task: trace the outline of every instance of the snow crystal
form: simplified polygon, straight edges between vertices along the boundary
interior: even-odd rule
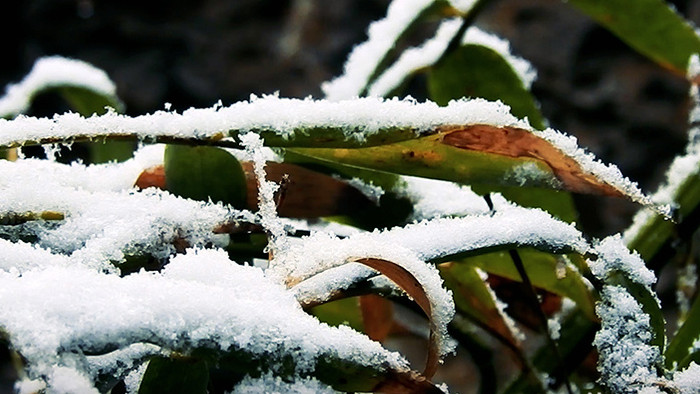
[[[98,394],[99,392],[93,385],[89,378],[85,374],[78,370],[66,367],[53,367],[48,376],[48,386],[50,388],[49,392],[53,394],[73,394],[77,393],[86,394]]]
[[[71,86],[85,88],[109,96],[116,97],[116,87],[105,72],[85,62],[58,56],[39,58],[31,70],[20,83],[7,86],[4,98],[0,98],[0,117],[13,117],[27,110],[33,97],[41,90],[60,86]]]
[[[90,371],[105,366],[105,360],[82,356],[82,352],[99,353],[107,349],[127,347],[127,351],[114,353],[109,365],[122,357],[130,360],[134,354],[127,346],[146,342],[181,352],[201,347],[224,351],[242,349],[255,357],[293,357],[296,372],[312,371],[318,357],[339,358],[380,370],[387,368],[403,371],[408,368],[406,361],[396,353],[389,352],[365,336],[346,327],[333,328],[319,322],[300,308],[292,293],[270,279],[258,268],[237,265],[228,259],[226,252],[219,250],[191,250],[183,255],[177,255],[160,273],[140,272],[124,277],[92,271],[78,265],[30,270],[20,275],[0,271],[0,320],[10,336],[14,348],[27,358],[30,377],[47,379],[50,385],[54,384],[54,372],[84,364]]]
[[[462,18],[454,18],[443,21],[437,29],[435,36],[427,40],[420,46],[403,51],[398,60],[385,70],[371,85],[368,89],[368,95],[373,96],[388,96],[392,91],[400,86],[411,74],[416,72],[423,68],[433,65],[443,54],[451,40],[458,31],[462,22]]]
[[[649,287],[656,282],[656,277],[654,273],[647,268],[644,262],[638,254],[629,250],[624,244],[620,235],[618,234],[606,238],[594,245],[594,250],[598,257],[596,261],[590,261],[589,264],[592,273],[602,280],[604,280],[610,271],[617,270],[624,272],[631,280]]]
[[[250,393],[267,394],[284,394],[288,393],[293,394],[326,394],[339,393],[329,386],[319,381],[312,377],[311,378],[297,379],[292,382],[283,381],[279,376],[274,376],[268,373],[258,378],[254,378],[247,376],[235,386],[231,394],[237,393],[244,394]]]
[[[661,361],[661,355],[658,347],[650,345],[653,335],[650,325],[650,318],[642,309],[640,304],[622,287],[606,285],[603,289],[601,297],[602,301],[596,305],[596,313],[601,317],[601,330],[595,335],[594,344],[598,349],[600,356],[598,367],[603,383],[616,393],[636,393],[643,388],[653,389],[659,380],[656,371],[656,367]]]
[[[475,26],[471,26],[465,33],[462,39],[462,44],[474,44],[484,46],[493,50],[500,54],[509,64],[519,77],[527,89],[530,89],[532,84],[537,77],[537,73],[530,62],[520,57],[516,56],[511,53],[510,43],[506,40],[495,35],[484,31]]]
[[[126,394],[137,394],[143,378],[148,366],[148,362],[145,362],[136,369],[127,374],[123,381],[124,381]]]
[[[388,52],[395,46],[396,42],[410,24],[426,9],[431,6],[434,0],[393,0],[389,6],[385,18],[371,23],[367,30],[368,40],[356,46],[348,57],[344,67],[344,74],[330,81],[322,84],[322,89],[327,99],[334,101],[357,97],[362,93],[379,64]]]
[[[280,249],[285,248],[286,240],[286,232],[283,224],[279,219],[277,212],[277,206],[275,198],[275,194],[280,186],[271,181],[266,181],[266,173],[264,168],[266,164],[266,156],[263,150],[263,142],[259,135],[252,133],[248,133],[240,136],[241,142],[245,148],[247,154],[253,159],[254,171],[258,185],[258,214],[260,218],[260,223],[269,234],[268,244],[267,248],[273,255]],[[274,258],[270,263],[274,262]]]

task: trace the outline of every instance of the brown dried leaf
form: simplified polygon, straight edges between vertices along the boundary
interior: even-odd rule
[[[525,157],[540,160],[548,165],[567,190],[580,193],[597,194],[620,197],[626,197],[625,193],[599,179],[595,176],[583,170],[579,164],[545,139],[539,137],[528,130],[505,126],[501,127],[481,124],[481,125],[458,126],[441,130],[443,134],[442,143],[453,147],[517,158]]]
[[[357,189],[338,179],[293,164],[269,162],[266,164],[267,180],[279,183],[286,177],[284,198],[280,202],[278,209],[279,214],[284,217],[305,218],[340,215],[347,214],[370,207],[373,203]],[[257,210],[257,184],[251,162],[241,162],[246,176],[248,189],[247,198],[248,209]]]
[[[438,349],[436,325],[432,318],[431,307],[430,302],[424,289],[420,283],[409,271],[397,264],[386,260],[374,258],[364,258],[355,261],[378,271],[394,282],[412,298],[420,307],[429,319],[431,332],[427,359],[425,369],[423,373],[427,378],[431,378],[436,372],[439,361],[439,353]]]
[[[166,188],[165,171],[163,165],[158,165],[145,169],[139,176],[134,185],[137,189],[145,189],[149,187],[154,187],[165,190]]]
[[[370,294],[359,297],[363,324],[365,334],[371,339],[382,343],[392,331],[394,325],[393,316],[393,306],[390,301],[375,294]]]
[[[373,392],[392,394],[405,394],[409,393],[414,394],[443,394],[443,391],[430,382],[428,378],[414,371],[409,371],[407,372],[391,372],[389,377],[379,384],[373,389]]]

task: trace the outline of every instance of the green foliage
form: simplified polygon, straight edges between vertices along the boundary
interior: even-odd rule
[[[417,133],[418,126],[387,126],[365,136],[362,125],[337,125],[321,122],[296,129],[284,136],[272,127],[261,126],[251,130],[231,129],[206,139],[153,134],[152,140],[174,142],[165,148],[163,160],[164,179],[153,184],[183,198],[220,203],[239,210],[251,208],[249,190],[263,189],[265,180],[246,176],[243,164],[224,148],[240,144],[242,132],[258,132],[268,147],[276,148],[285,164],[304,167],[312,189],[329,190],[330,180],[352,183],[359,180],[384,190],[384,194],[363,208],[316,215],[309,222],[337,221],[370,231],[405,225],[414,209],[413,201],[400,193],[403,175],[433,179],[471,186],[492,209],[482,216],[494,221],[493,193],[499,193],[519,206],[541,208],[556,218],[540,224],[541,239],[521,241],[516,233],[499,241],[451,246],[450,252],[425,260],[438,268],[456,306],[456,316],[449,326],[450,333],[473,358],[480,373],[482,393],[544,392],[558,389],[572,392],[598,383],[603,390],[614,386],[581,368],[587,358],[596,356],[591,341],[608,322],[595,308],[605,286],[618,286],[636,300],[651,328],[644,344],[666,356],[663,365],[652,363],[655,380],[630,389],[655,386],[660,382],[675,390],[672,374],[700,360],[695,344],[700,334],[700,296],[692,294],[692,306],[677,332],[669,332],[663,311],[655,292],[628,271],[614,267],[594,278],[587,264],[601,257],[595,241],[570,239],[564,244],[548,231],[550,224],[575,223],[579,216],[571,193],[586,193],[638,201],[631,192],[582,167],[571,154],[537,132],[547,127],[537,102],[506,55],[484,45],[459,44],[459,37],[478,16],[482,1],[464,16],[459,34],[431,66],[417,71],[427,78],[427,95],[440,106],[465,96],[506,103],[517,118],[527,118],[532,128],[494,124],[444,125]],[[391,367],[388,363],[370,366],[329,352],[301,374],[295,374],[293,353],[270,351],[262,355],[240,348],[224,349],[186,343],[170,357],[151,357],[138,393],[173,392],[203,393],[210,389],[212,376],[225,376],[232,385],[243,377],[272,372],[286,380],[311,376],[340,391],[435,392],[429,360],[425,375]],[[416,333],[387,311],[386,324],[365,321],[369,304],[358,303],[356,296],[376,294],[418,310],[410,301],[416,301],[429,320],[428,359],[435,358],[435,323],[427,287],[401,265],[357,250],[358,257],[342,263],[361,262],[377,270],[308,300],[294,293],[304,311],[333,326],[344,325],[372,336],[378,328],[386,336]],[[568,1],[618,36],[633,48],[674,73],[685,74],[689,57],[700,50],[700,40],[688,23],[661,0],[572,0]],[[700,187],[696,165],[672,193],[676,222],[652,211],[627,246],[647,261],[661,260],[659,270],[672,264],[674,242],[685,242],[696,232]],[[251,223],[223,218],[214,232],[228,239],[226,250],[231,261],[244,264],[265,256],[274,238],[262,211],[258,217],[250,212]],[[381,55],[358,91],[364,94],[400,52],[402,40],[425,21],[446,18],[457,11],[440,0],[414,15],[397,35],[394,48]],[[27,239],[24,223],[64,222],[71,216],[48,208],[39,212],[0,212],[0,237],[15,242]],[[74,110],[85,116],[105,114],[107,105],[117,111],[124,110],[118,99],[80,86],[58,86],[58,90]],[[133,136],[118,130],[91,145],[91,164],[130,158],[135,144]],[[153,255],[128,251],[115,264],[123,274],[163,268]],[[494,359],[503,346],[515,357],[509,384],[497,383]],[[517,310],[528,297],[545,293],[561,304],[566,298],[576,305],[567,311],[540,304]],[[335,209],[352,200],[359,190],[346,186],[326,203]],[[274,202],[282,212],[287,192],[311,193],[282,182]],[[535,352],[526,352],[514,324],[531,328],[524,340],[542,344]],[[184,253],[189,245],[184,235],[174,241],[176,253]],[[104,391],[109,391],[122,375],[104,379]],[[398,284],[399,290],[375,279],[381,274]],[[0,148],[11,148],[27,143],[55,141],[15,141]],[[545,326],[549,317],[553,325],[561,324],[557,335]],[[292,275],[279,283],[294,288]],[[308,231],[292,232],[287,236],[299,238]],[[59,142],[72,142],[72,138],[58,136]],[[440,238],[442,234],[426,234],[426,239]],[[480,337],[496,338],[500,346]],[[614,258],[625,259],[626,248]],[[552,377],[545,383],[540,378],[543,374]]]

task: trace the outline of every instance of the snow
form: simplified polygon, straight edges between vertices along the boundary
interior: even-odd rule
[[[6,89],[5,95],[0,100],[0,117],[10,118],[26,111],[35,95],[42,90],[57,87],[67,86],[84,88],[107,96],[116,97],[116,87],[104,71],[82,61],[56,56],[39,58],[31,70],[20,83],[9,85]]]
[[[532,84],[537,77],[537,73],[530,62],[511,53],[510,42],[494,34],[486,32],[478,27],[474,26],[466,30],[462,40],[462,45],[471,44],[480,45],[491,49],[499,53],[514,70],[527,89],[531,88]]]
[[[607,273],[616,270],[622,271],[629,278],[633,281],[644,285],[650,288],[656,281],[656,277],[654,273],[647,268],[644,262],[638,254],[627,249],[620,235],[617,234],[606,238],[594,245],[594,249],[597,254],[597,260],[588,262],[592,273],[602,280],[606,278]]]
[[[678,389],[679,389],[681,394],[697,394],[700,390],[700,366],[693,361],[685,370],[674,372],[673,381]]]
[[[285,357],[293,357],[295,372],[310,372],[319,358],[338,358],[379,370],[387,368],[406,370],[407,364],[399,355],[383,349],[379,344],[348,328],[333,328],[319,322],[301,309],[291,293],[268,277],[258,268],[238,265],[230,261],[224,251],[189,249],[185,255],[176,255],[161,273],[141,272],[122,277],[98,272],[77,265],[29,270],[21,275],[0,271],[0,297],[3,301],[0,317],[14,347],[29,361],[30,378],[48,378],[48,383],[61,382],[61,377],[87,373],[111,363],[130,362],[136,352],[152,351],[139,344],[147,342],[165,349],[186,352],[195,348],[209,348],[221,351],[244,351],[254,357],[264,357],[278,361]],[[111,354],[112,360],[92,359],[82,353],[102,353],[111,348],[123,348],[135,344],[141,347]],[[83,371],[76,365],[86,365]]]
[[[68,141],[80,136],[97,138],[112,135],[132,136],[147,140],[159,137],[190,139],[215,139],[250,132],[272,132],[281,138],[292,139],[296,133],[306,134],[313,131],[341,130],[348,141],[363,141],[369,136],[395,128],[411,129],[417,134],[434,132],[439,126],[481,124],[529,128],[528,124],[511,115],[509,107],[499,102],[490,102],[482,99],[456,100],[443,107],[429,101],[420,103],[411,98],[399,99],[387,99],[372,97],[333,102],[324,100],[280,98],[274,95],[260,97],[251,96],[250,100],[235,103],[227,107],[191,108],[181,113],[164,111],[133,117],[112,112],[103,115],[86,118],[74,113],[56,115],[51,118],[35,118],[21,115],[11,120],[0,119],[0,146],[15,146],[31,141],[64,139]],[[227,137],[224,141],[233,142]]]
[[[328,394],[337,393],[339,392],[313,378],[299,379],[292,382],[287,382],[283,380],[278,376],[267,373],[258,378],[254,378],[247,376],[240,382],[234,388],[231,394],[284,394],[288,393],[293,394]]]
[[[87,167],[76,163],[68,165],[42,160],[30,159],[14,162],[0,161],[0,193],[4,196],[0,203],[0,215],[16,213],[54,211],[64,215],[65,219],[50,226],[41,221],[34,222],[37,247],[65,255],[94,269],[115,270],[113,263],[121,263],[127,255],[150,255],[163,260],[176,251],[175,243],[179,240],[191,246],[220,245],[227,240],[225,235],[213,234],[213,228],[225,222],[240,220],[254,220],[253,216],[224,206],[180,198],[159,190],[151,189],[137,192],[131,187],[136,178],[110,177],[117,168],[139,168],[140,154],[131,162]],[[15,259],[12,254],[19,253],[30,258],[15,267],[17,269],[29,268],[38,261],[33,258],[46,253],[40,249],[19,243],[15,246],[0,249],[0,266],[7,267]],[[58,264],[63,261],[60,256],[50,259]]]
[[[596,335],[593,343],[598,349],[600,356],[598,367],[602,381],[614,393],[635,393],[644,388],[654,393],[655,384],[659,379],[655,368],[661,361],[661,355],[658,348],[649,344],[653,337],[649,321],[649,317],[642,309],[640,304],[622,287],[605,285],[601,295],[602,300],[596,307],[596,313],[601,317],[601,329]]]
[[[442,22],[436,31],[435,36],[425,41],[421,46],[404,50],[398,59],[389,67],[372,83],[368,89],[368,95],[381,97],[388,96],[393,90],[397,88],[412,74],[426,67],[432,66],[443,54],[447,48],[448,44],[458,31],[462,23],[462,18],[452,18]]]
[[[426,9],[431,6],[434,0],[395,0],[388,7],[386,17],[369,25],[367,32],[368,38],[365,42],[354,47],[344,66],[344,74],[328,82],[322,83],[322,89],[327,99],[333,101],[337,101],[357,97],[362,93],[379,64],[386,55],[395,45],[398,39],[412,22]]]
[[[268,250],[274,255],[278,250],[286,248],[286,233],[284,225],[278,218],[275,194],[279,190],[279,185],[266,179],[265,165],[267,156],[263,148],[263,141],[260,136],[254,133],[248,133],[240,136],[241,142],[244,147],[246,152],[253,160],[254,171],[258,185],[258,215],[260,219],[260,223],[265,229],[268,234]]]
[[[398,196],[407,198],[413,204],[413,211],[408,221],[418,221],[440,217],[457,216],[463,216],[475,214],[481,214],[489,212],[489,208],[484,199],[472,191],[470,187],[465,185],[460,185],[450,182],[424,178],[406,176],[402,176],[392,191]]]

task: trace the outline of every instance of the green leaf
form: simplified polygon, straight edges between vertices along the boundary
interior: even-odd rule
[[[574,311],[561,322],[560,333],[560,338],[557,342],[557,348],[561,358],[561,362],[552,356],[551,350],[546,344],[538,349],[533,358],[533,365],[540,373],[544,373],[551,377],[562,376],[570,376],[590,353],[592,349],[592,342],[596,332],[599,328],[599,324],[592,321],[580,311]],[[534,379],[531,373],[525,372],[509,385],[503,394],[512,394],[542,392],[542,383],[538,379]]]
[[[446,56],[436,65],[432,67],[428,75],[428,89],[430,98],[439,104],[445,106],[450,100],[465,97],[480,97],[493,101],[500,100],[511,107],[512,114],[520,118],[527,118],[532,126],[538,129],[545,129],[544,120],[533,97],[512,67],[499,53],[488,47],[473,44],[469,44],[461,47]]]
[[[351,297],[335,301],[322,304],[311,309],[311,313],[321,321],[327,323],[332,326],[347,325],[358,331],[363,331],[363,326],[362,315],[359,306],[357,297]]]
[[[568,298],[572,299],[587,317],[594,322],[598,320],[595,314],[595,304],[596,298],[587,282],[576,268],[564,262],[563,257],[554,255],[530,248],[519,248],[518,251],[528,276],[534,286]],[[521,278],[507,251],[503,250],[495,252],[468,257],[458,260],[460,265],[477,267],[489,273],[516,281],[521,281]]]
[[[204,201],[210,199],[215,202],[222,202],[241,209],[246,207],[246,179],[241,165],[235,157],[221,148],[202,146],[195,147],[176,145],[168,145],[165,150],[164,162],[167,190],[177,195],[187,198]]]
[[[568,2],[601,24],[637,51],[651,59],[662,66],[682,75],[686,74],[689,57],[693,54],[700,52],[700,39],[690,24],[686,21],[663,0],[569,0]]]
[[[107,107],[111,108],[117,112],[123,112],[123,103],[115,96],[100,93],[81,87],[66,86],[58,88],[59,92],[75,111],[86,117],[88,117],[94,114],[101,115],[107,113]]]
[[[190,393],[194,394],[199,393],[206,394],[209,377],[208,365],[205,361],[192,358],[171,358],[157,357],[150,360],[138,391],[139,394],[178,393]]]
[[[680,327],[666,349],[665,358],[667,368],[671,369],[677,362],[679,368],[687,366],[690,360],[686,364],[684,360],[691,356],[694,342],[700,337],[700,297],[696,297],[689,311],[685,321]]]
[[[494,293],[479,274],[475,266],[467,264],[455,263],[445,263],[438,266],[438,267],[448,289],[452,291],[457,310],[477,323],[486,330],[509,343],[511,347],[516,348],[520,346],[519,341],[511,330],[497,306]]]

